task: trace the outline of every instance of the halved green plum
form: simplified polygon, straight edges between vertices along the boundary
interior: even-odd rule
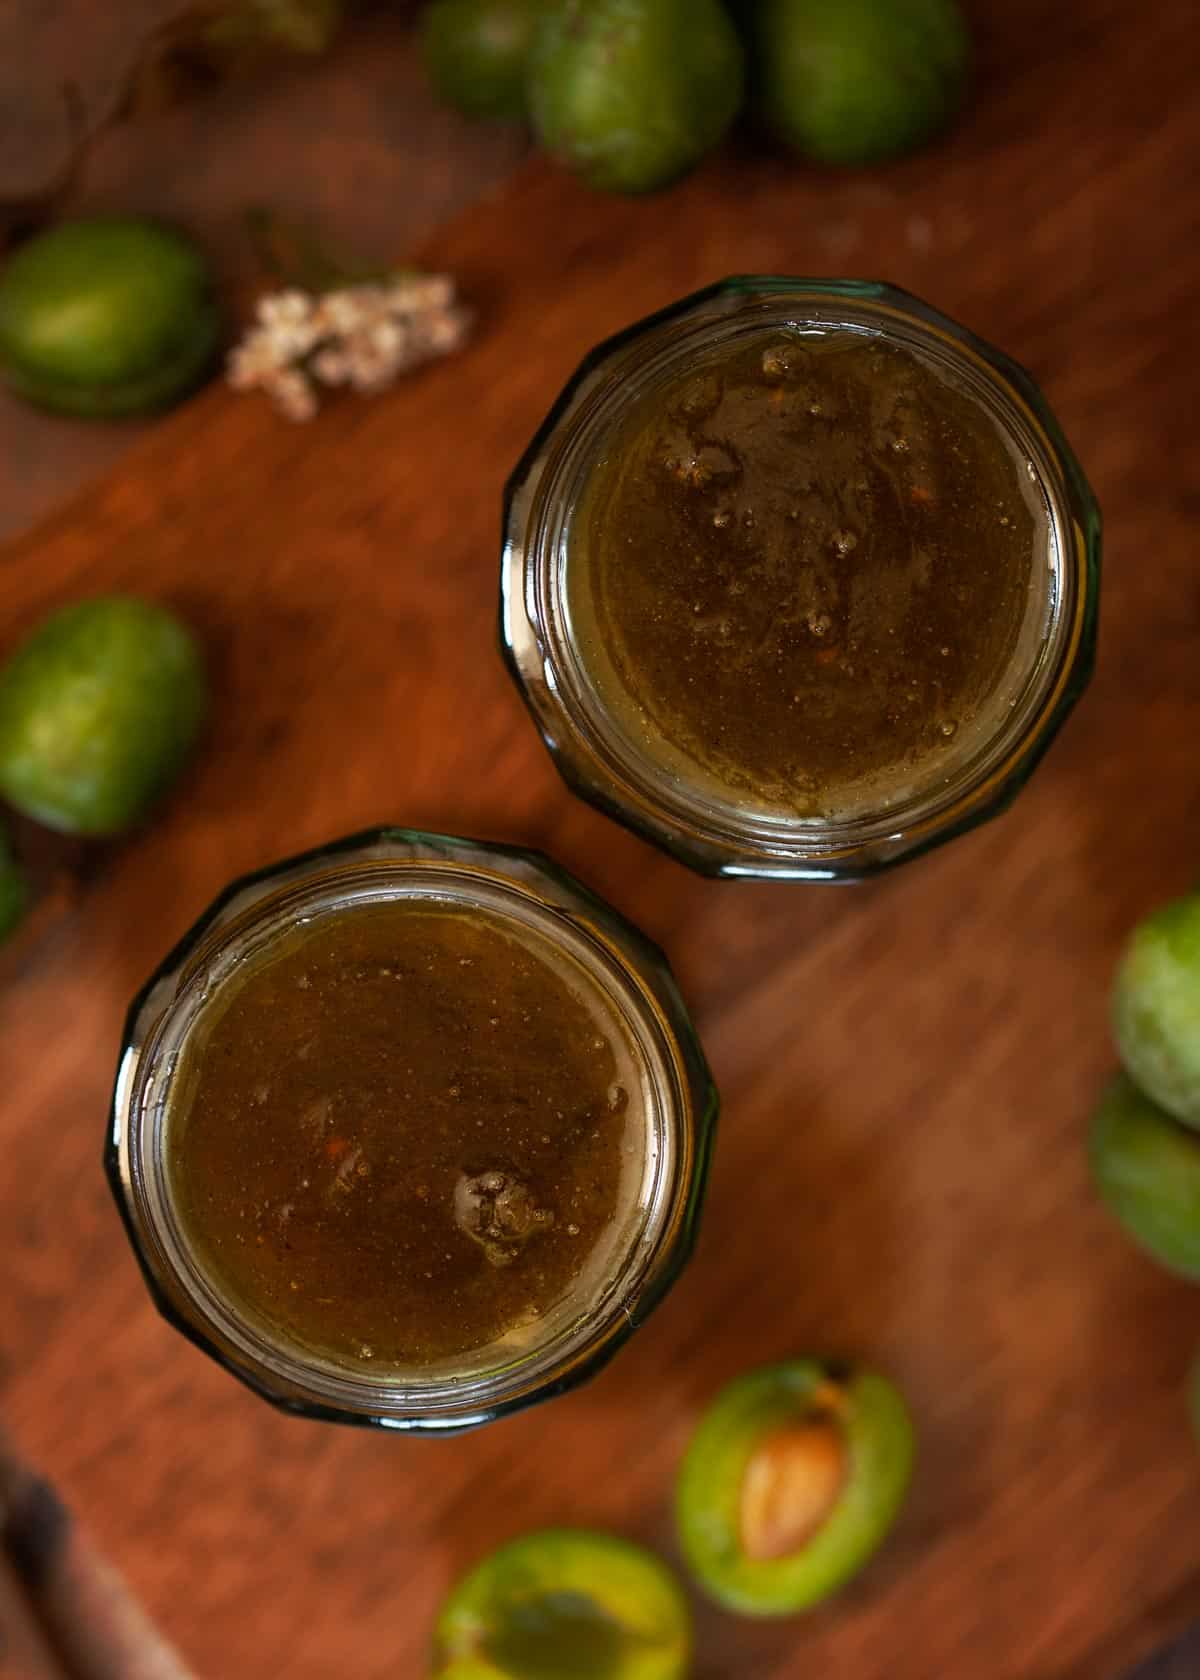
[[[721,140],[740,107],[744,85],[744,51],[720,0],[564,0],[543,10],[527,64],[531,121],[542,146],[596,189],[624,193],[655,191],[685,173]]]
[[[1184,1123],[1200,1128],[1200,892],[1170,903],[1141,922],[1132,933],[1116,977],[1113,996],[1114,1029],[1121,1060],[1136,1082],[1157,1104]]]
[[[606,1533],[566,1528],[537,1531],[501,1547],[459,1582],[443,1605],[434,1633],[435,1680],[681,1680],[687,1671],[691,1648],[691,1619],[684,1591],[667,1567],[644,1549]]]
[[[1121,1073],[1112,1080],[1100,1099],[1093,1119],[1090,1150],[1093,1176],[1102,1198],[1133,1240],[1168,1269],[1190,1279],[1200,1280],[1200,1136],[1178,1123],[1144,1093],[1128,1075]]]
[[[685,1456],[677,1491],[677,1520],[685,1558],[705,1591],[728,1609],[753,1616],[783,1616],[806,1610],[835,1592],[861,1570],[895,1522],[910,1480],[914,1456],[914,1433],[907,1406],[895,1387],[878,1373],[860,1367],[845,1369],[810,1358],[754,1370],[728,1384],[704,1415]]]

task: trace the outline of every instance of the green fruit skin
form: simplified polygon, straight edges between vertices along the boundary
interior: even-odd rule
[[[527,115],[526,84],[527,63],[538,19],[548,0],[431,0],[423,19],[423,49],[429,74],[439,96],[471,117],[522,121]]]
[[[24,874],[13,856],[5,834],[0,830],[0,944],[12,933],[25,914],[28,901],[28,887]]]
[[[642,1548],[613,1535],[581,1529],[547,1529],[518,1538],[493,1553],[458,1583],[443,1605],[435,1627],[433,1669],[435,1680],[578,1680],[685,1680],[691,1657],[691,1619],[686,1597],[678,1581],[660,1560]],[[555,1647],[552,1638],[528,1638],[543,1613],[552,1620],[557,1609],[572,1613],[572,1606],[585,1606],[603,1617],[594,1637],[581,1642]],[[519,1644],[521,1623],[527,1632],[524,1651]]]
[[[915,1454],[915,1436],[908,1409],[898,1390],[882,1375],[861,1367],[842,1377],[820,1362],[806,1359],[754,1370],[728,1384],[705,1413],[687,1449],[677,1485],[676,1514],[681,1545],[689,1567],[706,1592],[728,1610],[754,1617],[787,1616],[809,1609],[842,1587],[866,1565],[896,1521],[910,1482]],[[769,1560],[747,1559],[740,1547],[741,1487],[749,1459],[763,1435],[805,1416],[819,1391],[833,1382],[845,1399],[841,1416],[850,1468],[836,1506],[809,1542],[793,1556]]]
[[[763,119],[781,140],[813,159],[838,164],[864,163],[898,155],[916,147],[945,125],[961,104],[966,85],[970,54],[969,33],[956,0],[761,0],[756,23],[754,100]]]
[[[1193,894],[1167,906],[1143,921],[1132,935],[1115,979],[1112,1007],[1114,1030],[1119,1053],[1127,1070],[1147,1094],[1176,1118],[1200,1128],[1200,894]]]
[[[258,48],[273,48],[300,55],[317,56],[329,49],[344,19],[347,8],[346,0],[264,0],[252,4],[216,10],[204,28],[204,41],[218,51],[249,53]]]
[[[42,623],[0,669],[0,793],[18,810],[51,828],[86,835],[112,835],[137,823],[178,772],[200,728],[206,709],[206,683],[201,655],[191,634],[170,612],[136,597],[94,598],[60,610]]]
[[[533,125],[541,143],[596,189],[638,194],[662,187],[688,170],[722,138],[741,105],[745,76],[743,50],[732,23],[717,0],[564,0],[543,15],[530,57],[529,94]]]
[[[1101,1097],[1092,1122],[1090,1155],[1093,1177],[1102,1199],[1135,1242],[1168,1270],[1200,1282],[1200,1137],[1176,1122],[1122,1073],[1116,1076]]]
[[[152,412],[176,401],[202,379],[216,352],[221,327],[208,271],[198,250],[185,236],[159,223],[138,219],[101,218],[64,223],[21,245],[0,273],[0,372],[14,391],[39,406],[58,412],[103,419]]]

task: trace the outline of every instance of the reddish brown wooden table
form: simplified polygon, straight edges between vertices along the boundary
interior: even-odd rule
[[[630,204],[597,199],[539,165],[436,242],[430,256],[457,271],[483,311],[476,347],[376,403],[342,406],[308,429],[214,389],[153,433],[109,480],[0,560],[5,640],[53,604],[97,588],[138,587],[192,617],[211,649],[217,699],[209,747],[158,822],[93,864],[78,894],[7,957],[0,991],[3,1406],[10,1420],[205,1676],[367,1680],[421,1675],[430,1616],[451,1575],[506,1535],[550,1521],[606,1524],[671,1550],[668,1487],[693,1417],[717,1383],[749,1363],[816,1346],[869,1353],[911,1394],[924,1444],[914,1497],[886,1558],[839,1603],[807,1620],[762,1629],[700,1609],[700,1677],[848,1676],[855,1680],[1103,1680],[1200,1604],[1200,1474],[1180,1390],[1200,1329],[1200,1298],[1138,1258],[1093,1202],[1082,1151],[1086,1112],[1109,1063],[1105,987],[1123,930],[1152,901],[1194,880],[1200,855],[1200,588],[1195,541],[1200,479],[1194,420],[1198,351],[1196,34],[1190,5],[1016,1],[982,24],[984,68],[974,109],[951,143],[889,171],[845,177],[735,154],[660,200]],[[1013,813],[929,859],[861,891],[719,884],[695,878],[565,795],[504,677],[492,644],[502,478],[578,355],[631,317],[728,270],[877,273],[923,293],[1023,359],[1044,382],[1105,503],[1109,540],[1102,659],[1094,689]],[[542,1411],[452,1443],[413,1442],[289,1421],[258,1402],[159,1322],[145,1297],[98,1169],[113,1058],[124,1004],[149,967],[230,874],[379,818],[504,837],[548,848],[663,940],[694,1005],[726,1100],[713,1189],[697,1260],[670,1301],[595,1385]]]

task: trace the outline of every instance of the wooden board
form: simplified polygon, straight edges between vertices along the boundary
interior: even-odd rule
[[[1082,1154],[1087,1109],[1111,1061],[1104,1002],[1115,951],[1134,916],[1195,878],[1200,848],[1200,598],[1195,543],[1200,477],[1193,418],[1200,349],[1195,20],[1190,4],[1015,2],[980,19],[983,63],[973,113],[942,148],[873,175],[823,174],[744,150],[649,203],[602,201],[539,165],[436,242],[430,257],[457,272],[481,309],[477,345],[379,401],[343,406],[294,429],[252,401],[213,391],[161,426],[110,479],[0,561],[4,640],[56,603],[106,587],[144,588],[193,618],[211,651],[217,699],[209,745],[158,822],[93,862],[79,893],[9,959],[0,996],[0,1338],[5,1413],[203,1675],[358,1680],[420,1677],[433,1608],[453,1575],[506,1535],[547,1522],[606,1524],[672,1552],[669,1486],[692,1421],[717,1384],[751,1363],[817,1347],[863,1353],[891,1369],[913,1399],[923,1445],[915,1493],[888,1553],[841,1601],[807,1620],[761,1628],[699,1608],[698,1676],[875,1680],[1104,1680],[1200,1604],[1200,1470],[1180,1391],[1200,1330],[1200,1299],[1135,1255],[1093,1200]],[[878,274],[920,291],[1025,361],[1044,382],[1103,499],[1109,524],[1102,658],[1095,687],[1014,811],[939,854],[858,891],[714,883],[697,878],[566,796],[503,673],[493,647],[500,484],[562,380],[593,340],[684,291],[731,270]],[[155,960],[229,875],[380,818],[545,846],[648,928],[672,952],[725,1096],[715,1178],[698,1257],[670,1301],[594,1385],[548,1408],[456,1442],[418,1443],[287,1420],[257,1401],[160,1323],[146,1299],[98,1170],[113,1059],[125,1002]]]

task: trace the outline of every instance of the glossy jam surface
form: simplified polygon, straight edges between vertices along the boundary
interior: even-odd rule
[[[997,705],[1027,618],[1036,553],[1046,540],[1027,467],[976,395],[903,346],[862,333],[769,331],[746,335],[636,398],[591,470],[568,535],[567,592],[579,654],[607,709],[652,757],[666,758],[675,773],[708,782],[723,797],[805,816],[829,815],[867,791],[870,798],[936,775],[952,750]]]
[[[168,1110],[167,1171],[180,1223],[217,1287],[299,1344],[342,1363],[423,1367],[496,1344],[519,1349],[590,1268],[603,1267],[618,1239],[621,1210],[638,1197],[645,1144],[642,1092],[622,1025],[573,962],[493,913],[399,898],[320,917],[274,946],[266,959],[221,987],[185,1045]]]

